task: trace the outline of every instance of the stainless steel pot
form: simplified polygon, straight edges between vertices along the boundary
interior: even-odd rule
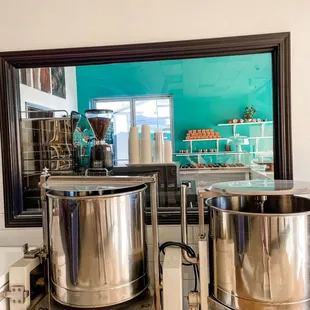
[[[75,307],[104,307],[119,304],[133,298],[141,293],[146,289],[148,284],[147,271],[147,255],[146,236],[144,220],[144,206],[145,202],[144,193],[147,185],[125,184],[114,186],[105,186],[101,182],[97,184],[67,185],[61,184],[47,188],[48,203],[47,207],[50,263],[51,267],[51,288],[54,299],[63,304]]]
[[[211,292],[216,299],[232,309],[249,310],[263,309],[274,310],[303,310],[310,309],[310,199],[294,196],[266,196],[263,210],[258,204],[255,196],[228,196],[207,199],[207,203],[210,208],[210,228],[209,232],[210,250],[210,274]]]

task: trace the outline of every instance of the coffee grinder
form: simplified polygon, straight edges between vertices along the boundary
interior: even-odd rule
[[[112,110],[91,109],[85,111],[85,115],[88,119],[91,125],[95,135],[95,142],[92,147],[91,152],[90,164],[91,168],[113,170],[113,157],[112,146],[104,141],[112,118],[113,112]]]

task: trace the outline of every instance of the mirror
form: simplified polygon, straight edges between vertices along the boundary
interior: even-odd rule
[[[287,61],[279,62],[279,57],[286,57],[287,49],[278,50],[279,44],[287,44],[287,37],[268,37],[246,38],[240,44],[240,50],[230,51],[222,47],[224,41],[207,40],[203,43],[183,43],[179,46],[187,46],[189,51],[174,55],[179,48],[170,43],[158,45],[155,55],[166,46],[174,57],[146,56],[149,50],[141,45],[139,58],[125,57],[121,62],[113,58],[113,48],[107,52],[110,56],[100,56],[101,61],[81,61],[81,55],[87,55],[87,49],[73,54],[61,62],[46,58],[43,66],[37,63],[31,69],[31,59],[25,69],[22,60],[17,60],[21,69],[15,70],[19,94],[16,107],[10,98],[15,96],[14,90],[5,98],[1,120],[4,125],[9,120],[8,115],[16,115],[16,127],[3,126],[2,139],[6,141],[6,132],[14,137],[13,132],[16,128],[16,142],[21,151],[11,157],[10,165],[4,168],[4,176],[17,192],[21,183],[22,204],[18,197],[5,196],[8,203],[8,222],[30,223],[32,216],[39,218],[41,210],[38,183],[42,170],[47,167],[52,175],[100,174],[130,175],[158,173],[160,177],[160,207],[166,219],[179,208],[178,187],[181,182],[189,185],[189,206],[195,218],[198,191],[217,181],[253,179],[271,179],[291,176],[290,130],[289,95],[283,96],[290,89],[279,83],[279,77],[289,73]],[[152,144],[149,162],[132,162],[129,155],[129,135],[131,127],[136,127],[141,148],[143,144],[143,129],[148,128]],[[154,139],[160,135],[163,141],[170,141],[173,162],[162,163],[156,156]],[[259,39],[269,43],[270,49],[259,47]],[[13,176],[17,180],[21,174],[21,182],[11,182]],[[211,52],[217,45],[221,46],[215,53]],[[4,160],[9,152],[3,149]],[[13,147],[13,138],[7,146]],[[280,144],[284,139],[288,145]],[[6,169],[15,173],[5,173]],[[209,43],[210,49],[204,49]],[[14,64],[14,55],[10,59]],[[233,43],[227,41],[228,47]]]
[[[23,161],[24,196],[24,207],[28,212],[40,208],[40,193],[37,186],[40,175],[44,168],[48,168],[51,174],[83,174],[86,169],[97,168],[91,165],[92,148],[97,135],[113,148],[113,166],[117,168],[129,164],[128,145],[130,126],[137,126],[140,131],[143,124],[150,125],[151,140],[158,129],[162,130],[164,139],[173,141],[173,160],[181,168],[178,170],[180,181],[195,181],[196,190],[217,180],[232,180],[260,178],[273,179],[273,105],[272,58],[271,53],[245,55],[205,58],[185,59],[70,67],[24,69],[20,70],[20,91],[21,137]],[[99,116],[106,111],[111,111],[107,119]],[[106,128],[100,127],[102,119],[108,121]]]

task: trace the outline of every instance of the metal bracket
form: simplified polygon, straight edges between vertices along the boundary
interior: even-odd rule
[[[42,248],[36,248],[32,250],[29,250],[29,246],[27,243],[23,245],[22,249],[24,254],[24,258],[27,259],[33,259],[38,257],[40,260],[41,265],[43,261],[47,258],[47,254],[44,247]]]
[[[193,291],[189,293],[188,297],[189,309],[192,310],[197,310],[199,309],[200,301],[200,293],[198,292],[193,292]]]
[[[24,289],[26,288],[25,287],[21,285],[14,285],[16,286],[12,286],[10,291],[5,291],[0,293],[0,300],[5,299],[3,298],[11,299],[12,303],[24,304],[25,300],[29,295],[29,291]]]
[[[188,245],[187,225],[187,186],[183,184],[181,186],[181,238],[182,242],[186,245]],[[197,257],[190,257],[188,253],[184,250],[182,251],[184,260],[192,264],[198,264],[199,262],[199,258]]]

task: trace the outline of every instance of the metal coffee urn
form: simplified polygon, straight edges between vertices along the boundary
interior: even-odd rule
[[[50,273],[49,277],[51,294],[56,301],[67,306],[84,308],[97,307],[108,307],[125,303],[144,292],[148,287],[146,234],[144,216],[146,183],[152,183],[155,179],[151,178],[119,177],[50,177],[41,188],[44,192],[42,196],[47,198],[43,207],[43,226],[44,242],[49,257]],[[156,187],[151,184],[152,202],[156,206]]]
[[[210,259],[210,293],[213,298],[228,309],[301,310],[310,309],[310,199],[295,195],[309,192],[309,185],[301,182],[285,181],[243,181],[214,184],[210,190],[218,193],[222,196],[209,198],[206,202],[210,209],[209,243]],[[216,307],[211,305],[210,309],[221,309]]]

